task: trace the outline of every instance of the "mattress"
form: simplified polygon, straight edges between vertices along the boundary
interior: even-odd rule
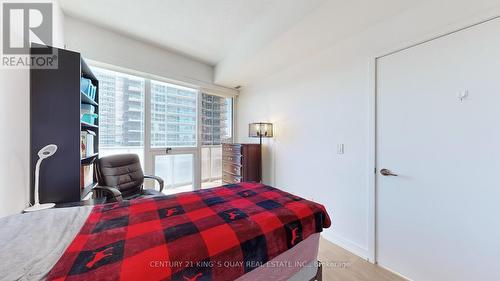
[[[274,280],[272,281],[307,281],[312,279],[316,275],[317,269],[317,259],[320,233],[315,233],[299,243],[294,247],[279,255],[267,263],[269,266],[262,266],[254,270],[249,272],[237,279],[237,281]]]

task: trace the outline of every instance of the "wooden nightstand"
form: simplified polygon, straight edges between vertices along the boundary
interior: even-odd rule
[[[261,144],[230,144],[224,143],[222,146],[222,169],[223,167],[222,177],[224,184],[228,183],[251,182],[261,182]]]

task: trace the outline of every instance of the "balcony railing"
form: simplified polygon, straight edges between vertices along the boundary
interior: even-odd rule
[[[202,146],[201,152],[202,166],[202,182],[211,182],[219,180],[222,178],[222,145],[215,145],[213,146]]]

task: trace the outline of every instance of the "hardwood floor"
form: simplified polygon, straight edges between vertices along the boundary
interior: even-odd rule
[[[323,280],[326,281],[408,281],[376,265],[370,263],[358,257],[338,246],[324,239],[320,238],[319,259],[323,264]]]

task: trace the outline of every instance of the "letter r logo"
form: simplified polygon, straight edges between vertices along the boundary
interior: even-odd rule
[[[3,54],[29,54],[29,48],[31,42],[52,46],[52,3],[3,3],[3,11],[2,15],[3,25]]]

